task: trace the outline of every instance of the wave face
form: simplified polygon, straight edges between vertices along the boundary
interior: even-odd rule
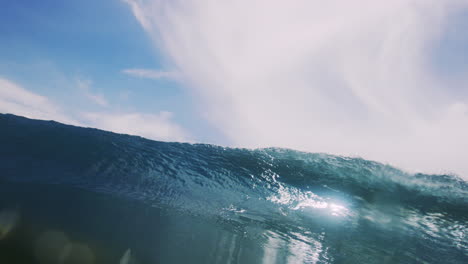
[[[253,150],[225,148],[211,145],[157,142],[138,137],[64,125],[55,122],[37,121],[11,115],[0,115],[0,260],[25,260],[29,263],[46,263],[43,251],[36,241],[50,233],[61,234],[81,245],[90,257],[82,263],[192,263],[468,263],[468,184],[457,176],[443,175],[408,174],[392,167],[367,160],[273,148]],[[2,220],[1,210],[14,213],[19,218],[11,232],[2,238],[7,220]],[[52,255],[57,254],[62,259],[75,260],[69,250],[50,253],[52,246],[47,248],[49,263],[54,263]]]

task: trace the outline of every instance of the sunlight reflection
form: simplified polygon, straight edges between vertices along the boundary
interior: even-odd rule
[[[292,233],[298,239],[292,239],[289,244],[289,251],[290,255],[288,256],[287,263],[290,264],[313,263],[317,263],[319,259],[320,254],[322,251],[322,244],[319,242],[303,235],[299,233]]]
[[[132,257],[131,250],[132,249],[127,249],[121,258],[119,263],[122,264],[130,264],[131,262]]]
[[[267,237],[268,235],[268,240],[264,248],[263,264],[269,264],[276,263],[277,261],[278,250],[283,246],[282,241],[276,233],[269,231]]]
[[[323,210],[329,214],[333,216],[345,217],[350,215],[349,209],[342,205],[337,203],[331,202],[330,200],[317,195],[309,191],[303,192],[297,189],[293,188],[288,188],[280,185],[278,189],[278,195],[268,197],[268,200],[278,204],[288,205],[292,210],[301,210],[310,208],[315,209]]]
[[[19,215],[16,211],[10,210],[0,211],[0,240],[6,237],[14,228],[17,224],[19,219]]]
[[[88,245],[80,243],[72,243],[65,233],[58,231],[47,231],[40,235],[35,244],[35,255],[39,263],[50,264],[56,263],[61,264],[75,263],[84,264],[93,264],[95,259],[94,253],[89,247]]]
[[[317,263],[323,250],[322,248],[322,244],[314,239],[303,234],[295,232],[291,233],[285,238],[283,238],[279,235],[270,231],[266,233],[268,239],[264,247],[263,264],[284,263],[292,264],[307,263]]]
[[[318,209],[323,210],[327,210],[328,213],[333,216],[337,216],[341,217],[348,216],[349,214],[349,210],[344,206],[338,204],[315,199],[307,199],[305,200],[300,202],[292,209],[296,210],[310,208]]]
[[[55,231],[47,231],[40,235],[36,242],[35,247],[35,255],[38,261],[43,264],[52,263],[62,263],[65,258],[69,253],[71,248],[70,247],[71,243],[67,236],[63,232]]]

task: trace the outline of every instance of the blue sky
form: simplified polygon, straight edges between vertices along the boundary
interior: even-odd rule
[[[127,4],[122,1],[109,0],[97,1],[70,1],[47,0],[43,1],[6,1],[0,11],[1,22],[0,27],[0,75],[30,91],[48,98],[72,115],[80,109],[90,111],[154,113],[164,111],[173,113],[171,120],[181,125],[186,132],[187,139],[221,144],[225,139],[213,130],[205,120],[193,113],[197,111],[189,92],[176,81],[169,78],[154,79],[140,78],[123,73],[124,69],[147,69],[165,71],[170,71],[157,48],[152,43],[131,12]],[[95,102],[78,86],[81,81],[89,86],[89,92],[102,98],[106,106]],[[78,124],[87,125],[86,121]]]
[[[104,0],[96,1],[22,0],[2,2],[0,10],[0,111],[42,119],[51,119],[66,123],[143,136],[156,140],[200,142],[242,147],[285,147],[308,151],[362,157],[392,164],[411,171],[455,173],[468,176],[468,167],[464,157],[468,156],[468,11],[468,0],[327,1],[313,0],[190,0]]]

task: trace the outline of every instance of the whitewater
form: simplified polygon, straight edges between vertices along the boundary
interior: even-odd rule
[[[66,125],[51,121],[41,121],[0,113],[0,263],[270,263],[468,263],[468,183],[455,175],[434,175],[405,172],[388,165],[362,159],[274,148],[254,149],[228,148],[203,144],[157,142],[138,137]]]

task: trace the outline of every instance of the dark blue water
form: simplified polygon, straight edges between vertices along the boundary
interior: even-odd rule
[[[285,149],[233,149],[201,144],[166,143],[130,136],[7,115],[0,115],[0,263],[272,263],[468,263],[468,183],[453,175],[408,174],[392,167],[362,159],[299,152]]]

